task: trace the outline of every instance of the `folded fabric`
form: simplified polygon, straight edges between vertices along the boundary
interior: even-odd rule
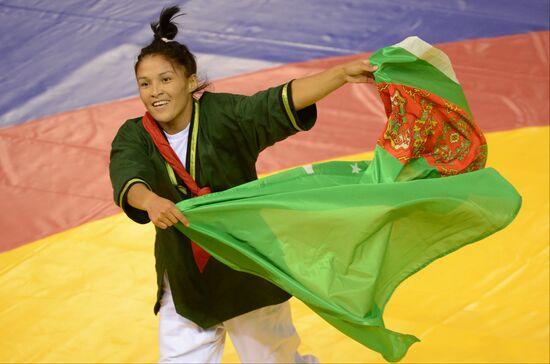
[[[395,332],[385,328],[382,315],[386,304],[397,286],[405,279],[435,260],[465,245],[477,241],[502,229],[514,219],[521,205],[521,199],[514,187],[492,168],[484,168],[487,152],[486,140],[474,121],[448,59],[442,52],[413,36],[394,46],[381,49],[371,56],[371,62],[379,67],[374,76],[388,116],[388,122],[378,141],[373,160],[350,162],[335,161],[304,166],[270,176],[227,190],[180,202],[177,206],[191,223],[189,229],[180,224],[176,227],[220,261],[235,269],[255,274],[277,285],[301,300],[324,319],[351,338],[380,353],[389,361],[399,361],[418,338],[414,336]]]

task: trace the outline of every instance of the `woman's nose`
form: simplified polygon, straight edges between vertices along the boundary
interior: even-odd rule
[[[151,90],[152,96],[160,96],[158,95],[162,94],[162,90],[159,84],[157,83],[153,83],[151,86]]]

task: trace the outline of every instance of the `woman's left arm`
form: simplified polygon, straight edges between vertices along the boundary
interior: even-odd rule
[[[294,80],[291,85],[292,89],[292,100],[296,110],[300,110],[318,101],[346,83],[374,83],[373,73],[378,68],[370,64],[369,60],[356,60],[351,62],[338,65],[316,74],[302,78]]]

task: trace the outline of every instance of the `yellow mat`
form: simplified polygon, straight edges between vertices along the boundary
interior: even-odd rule
[[[549,363],[549,127],[536,127],[488,134],[489,165],[500,171],[518,190],[523,197],[523,206],[515,221],[506,229],[482,241],[466,247],[432,264],[403,283],[388,304],[385,316],[387,327],[419,337],[422,341],[413,346],[402,363],[482,363],[514,363]],[[35,242],[0,255],[0,362],[37,362],[90,363],[156,362],[157,357],[157,319],[152,312],[155,289],[152,227],[135,224],[123,215],[119,214]],[[295,322],[302,339],[301,351],[316,354],[324,363],[383,362],[381,357],[335,330],[294,298],[292,303]],[[223,362],[239,362],[234,350],[228,341]],[[370,154],[347,157],[347,159],[371,159]]]

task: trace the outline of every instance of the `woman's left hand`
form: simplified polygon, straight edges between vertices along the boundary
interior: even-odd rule
[[[356,60],[342,65],[342,70],[344,73],[346,82],[351,83],[374,83],[374,77],[373,73],[377,70],[377,66],[371,65],[369,59],[363,59],[361,60]]]
[[[333,91],[347,83],[367,83],[374,84],[374,79],[373,72],[377,71],[377,66],[371,65],[369,59],[359,59],[347,63],[339,64],[321,72],[305,77],[297,79],[292,82],[292,96],[294,105],[296,110],[300,110],[318,101]]]

